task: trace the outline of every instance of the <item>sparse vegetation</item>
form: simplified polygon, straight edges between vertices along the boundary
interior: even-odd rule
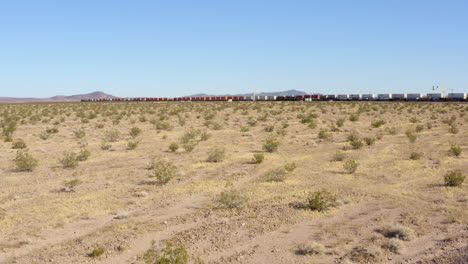
[[[59,161],[63,168],[75,168],[78,164],[78,158],[76,153],[70,152],[65,152],[64,155]]]
[[[317,191],[310,194],[308,198],[307,197],[306,207],[312,210],[319,211],[323,211],[331,207],[334,207],[336,202],[336,196],[329,192],[324,190],[320,190],[322,191]]]
[[[458,170],[454,170],[446,173],[444,177],[444,181],[446,186],[461,186],[464,181],[466,177],[466,176],[461,173],[462,172]]]
[[[247,204],[248,199],[238,191],[234,189],[230,189],[224,191],[219,194],[216,200],[220,206],[221,208],[232,209],[240,209],[244,208]]]
[[[452,144],[449,150],[451,154],[452,154],[457,157],[461,155],[462,151],[461,147],[457,144]]]
[[[273,152],[277,150],[279,145],[279,141],[277,139],[273,138],[267,138],[265,144],[263,146],[263,150],[267,152]]]
[[[25,151],[18,151],[15,159],[15,163],[18,171],[32,171],[38,164],[38,160],[34,158],[31,154]]]
[[[265,157],[263,153],[257,153],[253,155],[253,163],[258,164],[262,163]]]
[[[343,165],[343,167],[347,173],[352,174],[356,171],[359,165],[355,160],[347,160]]]
[[[153,167],[152,171],[149,176],[151,178],[156,178],[157,183],[160,184],[165,184],[167,183],[177,175],[178,171],[178,170],[175,164],[171,162],[160,161],[156,161],[153,165],[152,167]]]

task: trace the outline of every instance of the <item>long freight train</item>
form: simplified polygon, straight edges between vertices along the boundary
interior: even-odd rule
[[[226,96],[204,97],[188,97],[166,98],[123,98],[101,99],[86,99],[80,101],[84,102],[91,102],[95,101],[100,102],[139,101],[462,101],[467,102],[468,100],[467,93],[448,93],[447,95],[440,93],[429,93],[425,94],[419,93],[406,93],[404,94],[347,94],[325,95],[298,95],[276,96],[266,96],[262,95],[248,96]]]

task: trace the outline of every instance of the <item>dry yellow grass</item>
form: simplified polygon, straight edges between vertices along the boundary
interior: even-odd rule
[[[436,248],[453,248],[461,256],[467,252],[458,246],[467,242],[467,182],[458,187],[443,186],[443,174],[456,168],[466,175],[468,171],[468,105],[452,103],[247,102],[189,102],[128,102],[112,103],[0,104],[0,124],[16,123],[13,139],[24,139],[30,154],[40,162],[32,172],[17,172],[14,161],[17,150],[3,137],[0,143],[0,263],[83,263],[89,261],[104,263],[142,263],[141,255],[149,248],[152,240],[161,246],[164,239],[185,243],[191,255],[200,256],[209,263],[311,263],[329,263],[335,261],[366,261],[366,248],[383,250],[378,261],[398,263],[404,258],[425,261],[444,258],[446,253]],[[180,172],[166,184],[155,184],[149,177],[148,165],[153,159],[173,162]],[[335,208],[320,212],[307,210],[302,207],[310,192],[327,190],[339,198]],[[400,225],[416,230],[416,239],[402,242],[405,250],[399,251],[390,246],[400,244],[383,237],[375,229]],[[237,210],[216,209],[216,195],[230,188],[237,190],[248,199],[247,207]],[[75,168],[65,169],[58,163],[66,151],[79,152],[84,147],[92,154]],[[281,181],[269,182],[262,180],[266,172],[292,162],[298,167]],[[253,154],[261,152],[266,139],[272,137],[278,139],[279,148],[271,153],[265,152],[265,160],[259,164],[252,163]],[[346,138],[352,133],[377,139],[374,144],[354,150]],[[297,255],[294,250],[300,244],[310,244],[312,240],[324,246],[324,253]],[[209,151],[216,147],[225,148],[225,158],[219,162],[207,162]],[[118,130],[119,138],[107,151],[101,148],[107,133]],[[189,141],[196,146],[190,153],[184,150],[182,138],[190,131],[196,135]],[[408,141],[405,131],[415,129],[418,124],[424,127],[413,144]],[[355,160],[360,164],[354,174],[346,173],[342,164],[347,160]],[[106,248],[105,253],[96,260],[88,256],[94,248]],[[457,157],[448,152],[453,142],[462,148],[462,154]],[[72,190],[64,188],[65,182],[78,179],[80,183]],[[345,161],[332,161],[337,150],[345,153]],[[57,127],[59,133],[48,133],[48,139],[41,139],[47,128]],[[318,138],[319,131],[325,129],[332,136],[325,140]],[[449,123],[454,123],[460,130],[455,135],[449,131]],[[128,140],[140,141],[136,149],[128,149]],[[175,152],[169,151],[168,146],[176,141],[180,148]],[[370,126],[376,120],[384,120],[385,124],[377,128]],[[410,152],[422,153],[421,159],[410,159]],[[142,130],[138,136],[129,134],[134,126]],[[315,113],[312,129],[306,115]],[[336,119],[345,119],[343,126],[336,128]],[[348,121],[351,114],[359,115],[359,121]],[[84,130],[84,137],[76,137],[76,130]],[[202,131],[209,133],[208,139],[201,140]],[[249,127],[249,132],[241,132],[241,127]]]

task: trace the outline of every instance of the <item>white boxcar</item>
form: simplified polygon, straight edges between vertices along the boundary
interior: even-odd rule
[[[267,100],[270,101],[275,101],[276,100],[276,96],[267,96]]]
[[[392,97],[392,95],[390,94],[378,94],[377,96],[377,100],[390,100]]]
[[[361,96],[361,100],[372,100],[374,99],[374,95],[372,94],[362,94]]]
[[[420,100],[420,99],[425,97],[425,95],[421,93],[415,93],[417,94],[412,93],[414,94],[407,94],[406,99],[409,100]]]
[[[392,94],[391,97],[393,100],[402,100],[406,99],[406,94]]]
[[[350,94],[349,97],[350,100],[360,100],[361,99],[361,95],[359,94]]]
[[[447,98],[453,100],[466,100],[467,98],[467,93],[448,93],[448,94]]]
[[[340,94],[338,95],[337,95],[336,99],[341,100],[348,100],[349,96],[348,94]]]

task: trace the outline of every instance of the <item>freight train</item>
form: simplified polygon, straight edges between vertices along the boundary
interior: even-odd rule
[[[134,98],[123,98],[101,99],[85,99],[80,101],[85,102],[110,102],[133,101],[456,101],[467,102],[468,100],[467,93],[450,93],[446,94],[440,93],[429,93],[425,94],[419,93],[404,93],[402,94],[341,94],[323,95],[319,94],[309,95],[294,95],[272,96],[257,95],[247,96],[225,96],[203,97],[187,97],[165,98],[148,98],[144,97]]]

